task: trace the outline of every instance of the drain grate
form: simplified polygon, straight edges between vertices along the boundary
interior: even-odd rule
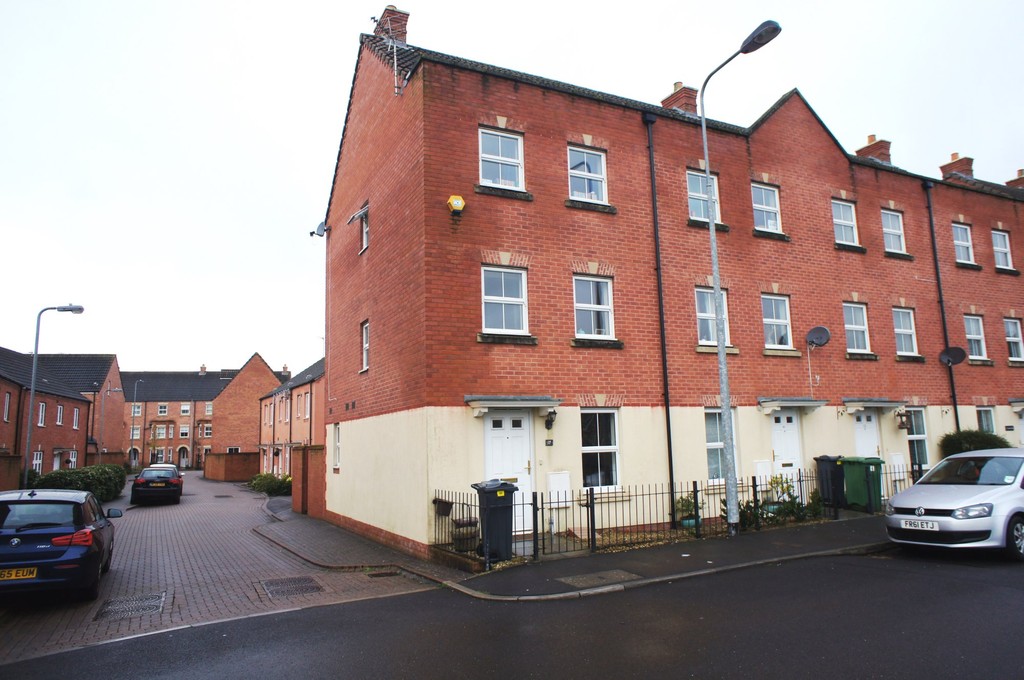
[[[629,581],[640,579],[641,577],[635,574],[621,570],[608,570],[610,571],[597,572],[589,574],[566,577],[555,579],[576,588],[591,588],[617,584]]]
[[[94,620],[109,619],[117,620],[145,614],[153,614],[162,613],[166,592],[155,594],[115,598],[106,601]]]
[[[316,580],[311,577],[296,577],[292,578],[275,579],[262,581],[261,584],[267,595],[272,598],[288,597],[298,595],[323,592],[324,588]]]
[[[226,495],[215,495],[214,498],[233,498],[233,495],[228,494]]]

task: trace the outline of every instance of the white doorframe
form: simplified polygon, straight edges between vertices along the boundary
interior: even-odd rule
[[[512,410],[494,409],[485,414],[484,423],[485,479],[498,479],[515,485],[519,490],[514,494],[513,531],[519,533],[533,530],[533,516],[527,501],[532,495],[534,462],[533,439],[533,425],[530,412],[526,410]]]

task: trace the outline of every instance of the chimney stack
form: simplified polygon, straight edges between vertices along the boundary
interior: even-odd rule
[[[697,114],[697,97],[698,91],[694,88],[688,86],[684,86],[681,82],[676,82],[672,94],[661,101],[664,108],[676,108],[689,113]]]
[[[1007,186],[1015,188],[1024,188],[1024,169],[1018,169],[1017,173],[1017,177],[1006,182]]]
[[[867,145],[855,152],[858,157],[870,158],[887,164],[891,164],[890,148],[891,142],[884,140],[878,140],[875,135],[869,135]]]
[[[206,365],[202,364],[200,368],[199,373],[200,376],[204,376],[206,373]]]
[[[410,13],[399,10],[393,5],[388,5],[377,23],[374,31],[374,35],[392,39],[402,44],[406,43],[407,33],[407,25]]]
[[[943,179],[948,179],[955,174],[973,179],[973,159],[968,157],[962,157],[957,153],[951,153],[951,161],[944,165],[940,166]]]

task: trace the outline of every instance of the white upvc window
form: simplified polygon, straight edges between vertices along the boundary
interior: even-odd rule
[[[38,474],[42,475],[42,465],[43,453],[40,449],[32,452],[32,469]]]
[[[573,281],[574,285],[574,300],[576,337],[583,338],[609,339],[615,337],[612,295],[612,283],[611,279],[580,276],[575,276]]]
[[[80,422],[80,410],[78,407],[74,407],[73,410],[73,424],[72,422],[73,429],[78,430]]]
[[[952,227],[953,233],[953,239],[956,261],[962,263],[975,264],[972,240],[971,227],[968,225],[953,223]]]
[[[995,434],[995,426],[994,409],[991,407],[976,407],[976,412],[978,428],[980,431],[992,434]]]
[[[44,401],[39,403],[37,425],[39,427],[45,427],[46,404]]]
[[[927,432],[923,408],[915,408],[907,407],[906,411],[908,427],[907,431],[908,447],[912,464],[923,467],[928,466]]]
[[[180,415],[187,416],[191,414],[191,402],[180,402]]]
[[[333,454],[332,459],[333,468],[336,469],[340,468],[341,462],[342,445],[341,438],[341,426],[339,422],[332,425]]]
[[[56,411],[55,424],[59,426],[63,425],[63,416],[64,408],[62,404],[57,404]]]
[[[205,415],[210,416],[213,414],[213,402],[207,402],[205,405]]]
[[[968,347],[968,358],[973,359],[987,359],[982,316],[965,315],[964,318],[966,338]]]
[[[714,290],[710,288],[695,288],[698,338],[698,345],[717,346],[717,331],[714,298]],[[726,291],[722,290],[723,317],[725,322],[725,344],[730,345],[728,308]]]
[[[709,210],[708,206],[709,200],[707,177],[705,173],[687,171],[687,183],[689,214],[690,219],[708,222]],[[714,192],[715,198],[715,223],[721,223],[721,198],[718,191],[718,178],[712,174],[711,179],[711,188]]]
[[[784,296],[768,295],[761,295],[765,347],[769,349],[793,349],[790,321],[789,298]]]
[[[308,420],[310,417],[311,399],[312,393],[309,391],[307,391],[304,396],[305,403],[304,408],[304,419]],[[313,388],[310,386],[310,390]]]
[[[866,309],[866,305],[855,303],[843,303],[844,323],[847,346],[847,351],[853,353],[870,353],[870,346]]]
[[[1022,337],[1022,327],[1020,319],[1004,318],[1004,325],[1009,361],[1024,361],[1024,337]]]
[[[853,204],[844,201],[832,200],[832,209],[835,238],[836,243],[851,245],[859,245],[855,212],[855,208]]]
[[[168,408],[168,404],[164,403],[160,403],[162,404],[158,404],[157,413],[158,416],[164,416],[168,415],[169,410]]]
[[[896,354],[906,356],[918,356],[916,338],[916,332],[914,316],[914,310],[905,308],[893,308],[893,323],[895,335],[896,349]]]
[[[619,452],[617,430],[617,411],[610,409],[583,409],[581,413],[582,467],[584,487],[611,488],[618,486],[618,456]]]
[[[577,200],[601,203],[607,203],[606,190],[606,157],[603,152],[569,146],[568,151],[568,173],[570,197]]]
[[[203,438],[211,438],[213,430],[212,424],[203,424]]]
[[[370,327],[368,319],[362,323],[360,327],[361,339],[361,371],[365,371],[369,369],[370,353]]]
[[[77,469],[77,464],[78,454],[77,450],[72,450],[68,452],[69,462],[69,469]]]
[[[179,438],[188,438],[190,433],[190,425],[183,423],[179,425]]]
[[[906,248],[902,214],[897,212],[882,210],[881,215],[882,227],[884,243],[884,247],[887,252],[900,253],[906,253]]]
[[[725,480],[725,466],[724,459],[725,455],[724,432],[722,421],[722,413],[720,408],[707,408],[704,413],[706,448],[706,456],[708,471],[708,481],[713,482],[721,482]],[[735,423],[735,409],[732,409],[731,416],[734,434],[736,432]],[[733,454],[734,470],[738,469],[735,463],[736,457],[736,449],[734,440]]]
[[[753,206],[754,228],[758,230],[780,233],[782,232],[777,188],[752,183],[752,200]]]
[[[1010,240],[1008,232],[997,230],[993,230],[992,237],[995,266],[1004,269],[1012,269],[1013,266],[1010,249]]]
[[[166,439],[166,425],[160,424],[155,426],[154,439]]]
[[[482,288],[483,332],[521,335],[528,334],[526,275],[524,270],[482,267]]]
[[[4,396],[3,413],[3,418],[4,422],[9,422],[10,418],[10,411],[11,399],[12,395],[11,392],[5,392]]]
[[[131,408],[131,415],[134,417],[140,417],[142,414],[142,403],[132,403]]]
[[[523,138],[521,136],[490,130],[480,130],[480,184],[515,190],[524,190]]]
[[[131,426],[130,440],[136,440],[140,438],[140,434],[141,426],[137,425]]]

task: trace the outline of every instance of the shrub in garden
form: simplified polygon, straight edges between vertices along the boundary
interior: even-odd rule
[[[270,473],[262,473],[256,475],[248,481],[248,486],[254,491],[265,494],[269,496],[282,496],[291,495],[292,491],[292,478],[288,476],[279,477]]]
[[[942,458],[958,453],[993,448],[1010,448],[1010,444],[1006,439],[998,435],[974,429],[965,429],[958,432],[951,432],[944,435],[939,442],[940,454]]]
[[[91,491],[101,503],[108,502],[116,498],[120,495],[125,484],[126,478],[123,467],[116,464],[102,464],[73,469],[62,469],[53,471],[40,476],[30,483],[30,488],[41,488],[79,490]]]

